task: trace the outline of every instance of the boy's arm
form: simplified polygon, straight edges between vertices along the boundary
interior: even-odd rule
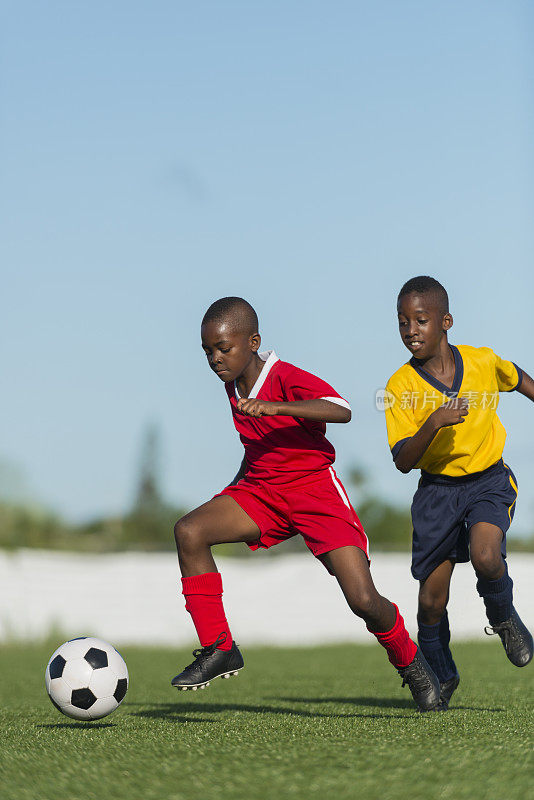
[[[246,457],[244,456],[241,464],[239,469],[233,480],[227,485],[231,486],[236,485],[245,475],[247,467]]]
[[[243,414],[255,417],[278,415],[289,416],[323,422],[330,422],[345,423],[350,421],[351,417],[350,409],[325,399],[314,399],[298,401],[278,402],[268,402],[253,398],[249,399],[242,398],[237,401],[237,409]]]
[[[468,399],[459,397],[444,404],[431,414],[417,432],[402,445],[394,460],[396,466],[402,473],[408,473],[420,460],[440,428],[463,423],[465,417],[468,413]]]
[[[528,398],[532,401],[534,401],[534,382],[533,378],[529,376],[526,372],[522,371],[522,379],[520,384],[516,390]]]

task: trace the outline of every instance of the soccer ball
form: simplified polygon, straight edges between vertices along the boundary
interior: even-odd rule
[[[128,687],[128,670],[122,657],[114,647],[105,641],[92,637],[80,637],[63,643],[52,655],[45,670],[45,686],[51,701],[58,710],[70,717],[82,720],[95,720],[103,717],[115,710],[124,698]]]

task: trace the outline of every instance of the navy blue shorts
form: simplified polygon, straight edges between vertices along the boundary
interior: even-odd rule
[[[486,522],[498,526],[504,533],[501,547],[502,557],[506,557],[506,533],[513,518],[517,493],[517,482],[512,471],[501,460],[486,470],[461,478],[430,474],[423,471],[412,504],[413,541],[412,550],[412,576],[418,580],[425,580],[438,565],[448,559],[458,562],[469,562],[469,530],[475,523]]]

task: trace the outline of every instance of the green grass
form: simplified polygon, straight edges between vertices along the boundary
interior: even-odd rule
[[[533,666],[518,670],[508,663],[499,643],[459,644],[454,650],[463,680],[448,714],[416,714],[410,696],[378,647],[339,646],[310,649],[245,649],[246,669],[236,678],[215,681],[206,692],[179,693],[169,687],[169,679],[188,662],[188,651],[124,649],[131,680],[130,690],[118,712],[98,723],[78,723],[60,715],[45,697],[43,671],[56,642],[48,646],[10,645],[0,648],[0,795],[3,800],[142,800],[205,800],[263,798],[292,798],[410,800],[441,798],[526,799],[533,784],[532,737]]]

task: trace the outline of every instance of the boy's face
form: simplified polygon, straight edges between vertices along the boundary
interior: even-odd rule
[[[258,333],[250,334],[237,330],[235,324],[230,321],[217,322],[213,321],[202,325],[201,330],[202,347],[206,355],[210,368],[225,382],[235,380],[241,376],[254,358],[261,343],[261,338]]]
[[[403,342],[409,351],[418,359],[428,359],[439,352],[441,342],[453,323],[452,314],[443,312],[436,297],[431,292],[423,294],[411,293],[400,298],[397,306],[399,330]]]

